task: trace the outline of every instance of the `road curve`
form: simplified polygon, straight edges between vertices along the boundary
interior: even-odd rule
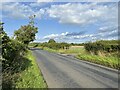
[[[33,53],[36,57],[37,62],[39,67],[41,70],[45,80],[46,80],[47,83],[49,88],[118,88],[118,72],[113,70],[108,69],[99,67],[95,65],[87,63],[81,60],[78,60],[74,58],[66,56],[64,56],[57,54],[48,52],[43,50],[37,49],[32,49]]]

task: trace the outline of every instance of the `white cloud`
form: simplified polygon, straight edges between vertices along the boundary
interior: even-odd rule
[[[55,0],[37,0],[37,2],[53,2]]]
[[[18,2],[20,0],[0,0],[0,2]]]
[[[51,34],[43,37],[43,39],[61,39],[65,38],[68,33],[69,32],[64,32],[66,33],[56,34]]]
[[[27,18],[31,15],[36,15],[37,18],[40,19],[42,15],[43,13],[44,15],[44,10],[42,9],[36,10],[38,11],[33,10],[33,8],[27,5],[25,5],[17,2],[15,3],[3,3],[2,8],[1,7],[3,14],[4,17],[15,18]]]
[[[86,34],[86,35],[74,36],[71,38],[78,39],[83,39],[93,37],[93,34]]]
[[[47,4],[43,2],[33,2],[35,3],[30,3],[30,6],[33,7],[39,7],[45,5],[43,4]]]
[[[100,21],[104,21],[102,22],[106,21],[109,22],[107,21],[112,21],[110,22],[117,20],[117,3],[115,6],[111,5],[106,5],[94,3],[87,3],[83,4],[79,3],[68,3],[66,4],[56,5],[52,5],[51,7],[47,9],[47,14],[48,12],[49,17],[53,18],[58,19],[60,23],[75,24],[84,25],[98,22]]]
[[[101,27],[100,27],[98,31],[100,33],[108,33],[112,31],[118,30],[118,25],[111,25],[113,26],[110,25],[106,26],[108,25]]]
[[[86,24],[96,23],[100,21],[107,22],[116,22],[117,18],[117,5],[106,5],[94,3],[87,3],[83,4],[79,3],[71,3],[56,5],[51,5],[51,7],[46,9],[47,8],[43,8],[39,9],[39,7],[41,7],[45,5],[47,3],[43,3],[39,2],[40,3],[32,3],[28,5],[27,3],[26,5],[19,3],[3,3],[2,7],[3,15],[4,16],[20,18],[20,17],[24,18],[28,18],[31,15],[36,14],[37,18],[40,18],[46,14],[49,14],[47,15],[51,18],[59,19],[57,20],[61,23],[70,24],[87,25]],[[5,15],[4,13],[5,11]]]
[[[36,0],[28,0],[30,1],[26,0],[0,0],[0,2],[36,2]]]
[[[118,2],[120,0],[53,0],[56,2]]]
[[[97,31],[97,34],[95,34],[96,40],[101,40],[99,39],[104,40],[118,39],[118,23],[116,22],[110,24],[109,21],[107,25],[105,25],[101,26]],[[103,22],[103,24],[104,24],[104,23]]]
[[[31,6],[29,7],[36,8],[42,8],[49,4],[49,2],[44,2],[40,1],[42,2],[33,2],[29,4]]]
[[[68,41],[66,42],[73,40],[73,41],[77,39],[77,40],[80,39],[84,39],[89,38],[94,36],[92,34],[88,34],[84,35],[85,34],[78,35],[77,34],[75,35],[76,34],[72,35],[72,33],[68,32],[64,32],[66,33],[57,34],[53,34],[47,35],[42,38],[41,39],[41,40],[45,40],[54,39],[58,41]],[[77,33],[79,34],[79,32]]]
[[[0,2],[118,2],[120,0],[0,0]]]
[[[49,39],[53,39],[59,42],[65,42],[63,41],[69,42],[74,41],[75,42],[84,41],[88,41],[103,40],[110,40],[114,38],[115,39],[119,38],[118,37],[118,31],[116,30],[114,30],[110,32],[104,32],[106,33],[103,32],[91,34],[83,34],[85,33],[81,34],[79,33],[81,32],[78,32],[74,33],[76,32],[69,33],[71,32],[67,32],[59,34],[53,34],[47,35],[37,41],[41,40],[39,41],[48,41]]]
[[[31,15],[33,15],[35,14],[39,20],[42,16],[43,15],[48,14],[49,17],[55,19],[57,19],[60,23],[71,24],[78,24],[79,26],[82,25],[92,24],[94,25],[97,23],[101,22],[104,24],[97,30],[100,32],[93,34],[87,34],[83,35],[75,33],[72,35],[71,33],[67,32],[59,34],[54,34],[48,35],[42,38],[47,40],[50,39],[63,40],[63,41],[65,40],[70,41],[68,40],[73,40],[73,41],[77,39],[77,40],[88,39],[96,39],[105,38],[107,37],[104,37],[108,35],[107,39],[108,38],[114,35],[114,36],[117,35],[115,31],[113,30],[117,30],[117,16],[118,14],[117,9],[117,5],[109,3],[108,4],[96,3],[83,3],[85,4],[77,3],[73,3],[61,4],[51,5],[51,7],[45,8],[43,8],[35,10],[35,7],[42,7],[43,3],[34,3],[27,5],[29,4],[15,3],[3,3],[3,7],[1,8],[0,9],[1,10],[4,12],[2,13],[4,17],[21,18],[27,18]]]
[[[45,36],[44,37],[43,39],[54,39],[58,37],[60,35],[56,34],[53,34]]]

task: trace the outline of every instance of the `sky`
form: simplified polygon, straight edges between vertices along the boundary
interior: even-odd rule
[[[105,2],[96,2],[91,0],[87,0],[89,1],[85,0],[86,2],[74,2],[62,1],[64,2],[49,0],[39,0],[31,0],[28,2],[24,2],[26,1],[21,2],[17,0],[4,0],[4,2],[0,2],[0,6],[3,5],[0,8],[1,13],[0,17],[5,24],[4,25],[4,29],[9,36],[12,37],[14,33],[14,31],[19,29],[22,25],[27,25],[29,22],[29,16],[32,15],[36,15],[35,22],[35,26],[38,27],[38,33],[37,33],[35,42],[46,42],[50,39],[54,39],[58,42],[78,43],[82,43],[91,41],[102,40],[113,40],[118,39],[118,5],[117,0],[113,0],[117,2],[112,2],[112,0],[108,0],[111,1],[105,0]]]

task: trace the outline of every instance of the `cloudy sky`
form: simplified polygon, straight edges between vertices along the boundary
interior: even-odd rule
[[[106,39],[106,40],[117,39],[118,37],[118,11],[118,3],[116,2],[54,2],[51,0],[48,1],[50,2],[43,2],[46,0],[42,0],[42,2],[39,0],[35,0],[35,2],[10,2],[10,0],[3,0],[5,1],[0,3],[1,5],[2,3],[2,7],[0,7],[0,11],[3,13],[0,16],[5,24],[4,25],[4,29],[7,33],[9,36],[13,36],[14,31],[18,29],[21,25],[25,25],[29,23],[28,17],[31,15],[36,15],[36,19],[35,20],[36,24],[35,25],[39,28],[38,33],[36,36],[36,42],[44,42],[49,40],[50,39],[54,39],[59,42],[68,42],[81,43],[89,41],[99,40]],[[105,0],[107,1],[109,0]]]

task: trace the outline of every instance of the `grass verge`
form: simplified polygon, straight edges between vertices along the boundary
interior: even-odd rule
[[[112,68],[116,69],[120,69],[119,62],[120,64],[119,60],[120,61],[120,59],[118,57],[118,56],[109,55],[107,56],[91,55],[91,54],[86,52],[84,48],[71,48],[67,50],[59,49],[61,50],[55,50],[48,48],[45,47],[44,50],[46,50],[50,52],[52,52],[64,54],[74,54],[77,59],[78,57],[78,59],[87,61],[98,64]]]
[[[120,67],[118,63],[118,58],[116,57],[111,56],[107,57],[106,55],[106,57],[102,57],[97,55],[93,55],[85,54],[87,55],[84,54],[80,54],[75,57],[81,60],[84,60],[94,63],[106,66],[111,68],[118,69],[120,68]]]
[[[26,56],[26,58],[30,60],[32,65],[22,72],[21,71],[20,76],[17,82],[16,83],[16,88],[47,88],[47,84],[45,82],[41,73],[35,60],[35,58],[32,53],[33,52],[29,51],[28,52]]]

